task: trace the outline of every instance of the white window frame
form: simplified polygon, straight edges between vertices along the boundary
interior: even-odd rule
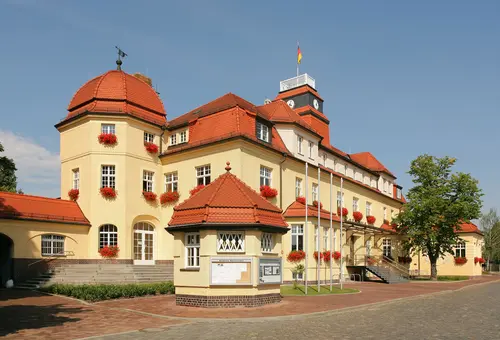
[[[176,171],[168,173],[167,172],[164,176],[165,180],[165,192],[170,192],[168,191],[177,192],[178,190],[178,172]]]
[[[359,208],[359,198],[355,197],[353,197],[353,207],[352,205],[353,212],[360,211],[358,210]]]
[[[302,179],[298,177],[296,177],[295,182],[295,197],[301,197],[302,195]]]
[[[76,189],[79,190],[80,184],[80,173],[79,168],[76,168],[72,170],[72,189]]]
[[[187,141],[187,131],[185,130],[183,131],[181,131],[180,134],[180,143],[186,143]]]
[[[170,145],[176,145],[177,143],[177,135],[178,134],[174,133],[170,135]]]
[[[297,135],[297,151],[299,155],[303,155],[303,148],[302,150],[303,144],[302,146],[303,142],[303,137],[299,135]]]
[[[185,233],[185,268],[200,268],[200,232],[191,232],[189,233]],[[192,257],[193,261],[189,261]],[[193,252],[190,254],[191,250]]]
[[[64,256],[65,248],[65,236],[52,234],[42,234],[41,237],[41,256]]]
[[[318,201],[318,184],[316,183],[312,183],[312,188],[311,192],[312,196],[312,202],[317,201]]]
[[[150,133],[145,131],[144,134],[144,142],[147,143],[154,143],[154,134]]]
[[[319,227],[318,225],[314,225],[314,249],[315,251],[319,251],[318,246],[318,241],[320,237],[320,232]]]
[[[330,250],[330,228],[328,227],[323,227],[323,248],[326,252],[326,250]]]
[[[304,250],[304,228],[303,224],[292,224],[291,227],[291,249],[292,251],[297,250]],[[295,240],[295,246],[294,243],[294,238]],[[299,246],[302,245],[302,247]]]
[[[401,188],[397,188],[396,193],[397,198],[400,199],[401,199],[402,195],[402,190]]]
[[[271,186],[272,182],[272,169],[261,165],[260,168],[260,186],[264,185]]]
[[[337,208],[340,208],[341,206],[345,208],[344,199],[344,193],[339,191],[337,191]]]
[[[392,257],[392,240],[389,238],[384,238],[382,241],[382,252],[383,256],[390,257]]]
[[[118,233],[117,228],[115,225],[111,224],[104,224],[99,227],[99,249],[101,249],[105,246],[116,246],[118,243]]]
[[[309,141],[308,144],[308,157],[311,159],[313,159],[313,155],[314,143],[311,141]]]
[[[101,165],[101,188],[105,187],[109,187],[115,189],[116,183],[116,169],[115,165]]]
[[[145,170],[143,170],[143,191],[148,192],[153,192],[154,190],[154,175],[155,175],[153,171]]]
[[[269,127],[266,125],[260,122],[256,122],[256,130],[257,138],[265,142],[269,142]]]
[[[116,129],[115,124],[101,124],[101,133],[106,134],[116,134]]]
[[[245,253],[245,237],[246,239],[245,231],[217,231],[217,253]],[[232,241],[236,238],[242,239],[242,242]],[[228,243],[230,248],[232,244],[235,249],[228,249]],[[233,240],[228,242],[227,239],[232,238]],[[234,246],[234,243],[238,243],[238,245]],[[226,241],[222,240],[226,237]]]
[[[207,185],[211,183],[211,168],[210,164],[207,165],[199,166],[195,168],[196,172],[196,181],[197,185]]]
[[[455,252],[455,257],[466,257],[466,243],[463,241],[461,241],[456,244],[454,248]]]
[[[261,252],[264,253],[272,253],[274,248],[274,235],[273,233],[269,233],[263,232],[261,236]]]
[[[322,155],[323,162],[323,166],[327,167],[327,155],[328,154],[324,153]]]
[[[371,216],[371,209],[372,203],[368,201],[366,203],[366,211],[365,209],[366,216]]]

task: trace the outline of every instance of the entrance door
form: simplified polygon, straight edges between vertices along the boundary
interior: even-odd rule
[[[141,265],[154,265],[154,226],[148,223],[144,222],[138,222],[134,227],[134,241],[133,245],[134,257],[134,264]]]
[[[350,239],[350,258],[353,266],[357,264],[357,260],[355,257],[355,247],[356,241],[358,237],[353,235],[352,235]]]
[[[13,242],[9,237],[5,235],[0,233],[0,288],[4,287],[7,281],[13,278],[13,268],[12,264]]]

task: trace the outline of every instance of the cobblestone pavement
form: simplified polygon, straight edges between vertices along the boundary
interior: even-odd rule
[[[370,305],[313,315],[293,316],[269,319],[221,320],[202,321],[165,328],[152,328],[124,334],[97,338],[104,339],[199,339],[207,340],[214,339],[279,339],[298,338],[319,340],[324,339],[445,339],[500,339],[500,281],[488,284],[472,286],[459,290],[445,292],[433,295],[422,296],[374,305]]]

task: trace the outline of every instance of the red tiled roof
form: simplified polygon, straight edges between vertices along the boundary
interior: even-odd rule
[[[283,215],[285,218],[300,217],[305,217],[305,204],[301,203],[295,200],[293,203],[288,206]],[[312,205],[308,205],[308,217],[313,217],[317,218],[318,214],[318,210],[317,206]],[[320,219],[330,220],[330,212],[324,209],[320,209]],[[341,222],[339,218],[334,212],[332,215],[333,221]]]
[[[213,182],[174,208],[174,212],[169,224],[169,229],[184,226],[188,226],[208,224],[235,224],[233,225],[249,224],[276,227],[280,227],[286,232],[288,225],[283,218],[281,209],[272,204],[234,175],[230,173],[230,168],[228,162],[227,172],[220,176]]]
[[[299,87],[279,93],[275,99],[286,99],[291,97],[294,96],[309,92],[313,94],[320,99],[323,100],[317,91],[311,87],[307,85],[306,85]]]
[[[364,166],[365,167],[374,171],[380,172],[384,172],[392,176],[393,177],[395,177],[388,169],[369,152],[360,152],[362,153],[351,154],[349,155],[352,160]]]
[[[272,122],[279,123],[294,123],[299,125],[315,134],[319,134],[311,125],[307,123],[292,109],[282,100],[276,100],[277,101],[257,107],[257,110],[262,113],[265,113]]]
[[[144,81],[122,71],[118,70],[111,70],[85,83],[74,95],[68,107],[68,114],[64,121],[70,119],[88,112],[101,113],[111,113],[128,114],[145,120],[158,125],[164,125],[166,122],[166,113],[162,102],[158,95],[152,87]]]
[[[482,233],[476,225],[471,222],[469,223],[462,223],[460,226],[460,230],[456,230],[456,233],[476,233],[482,235],[484,235]],[[383,229],[396,232],[396,228],[391,225],[384,224],[380,227]]]
[[[395,232],[396,232],[396,228],[391,225],[385,224],[386,223],[382,224],[380,228],[388,231]]]
[[[75,224],[90,225],[90,223],[84,215],[77,203],[72,201],[20,194],[3,192],[0,192],[0,218],[47,221],[69,223]]]
[[[311,112],[315,114],[325,120],[329,122],[329,120],[326,115],[309,105],[295,109],[295,112],[299,114],[301,116],[303,116],[309,112]]]

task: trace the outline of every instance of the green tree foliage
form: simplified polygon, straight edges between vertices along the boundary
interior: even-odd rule
[[[448,253],[453,254],[454,247],[460,240],[459,234],[454,231],[460,228],[460,224],[480,217],[481,199],[482,193],[478,186],[478,182],[468,174],[459,172],[453,173],[451,169],[456,160],[449,157],[438,158],[430,155],[421,155],[411,162],[409,173],[413,178],[414,186],[408,191],[407,198],[408,202],[404,206],[396,221],[399,231],[406,236],[403,245],[411,253],[421,252],[428,256],[431,266],[431,277],[437,280],[437,260]]]
[[[491,262],[496,262],[500,261],[500,218],[497,213],[496,209],[490,209],[488,213],[482,215],[480,222],[482,231],[484,232],[484,237],[483,256],[487,261],[488,267]]]
[[[17,182],[17,178],[15,174],[16,168],[15,164],[13,160],[9,158],[4,156],[0,156],[0,191],[16,192]],[[0,142],[0,153],[5,151],[1,143]]]

